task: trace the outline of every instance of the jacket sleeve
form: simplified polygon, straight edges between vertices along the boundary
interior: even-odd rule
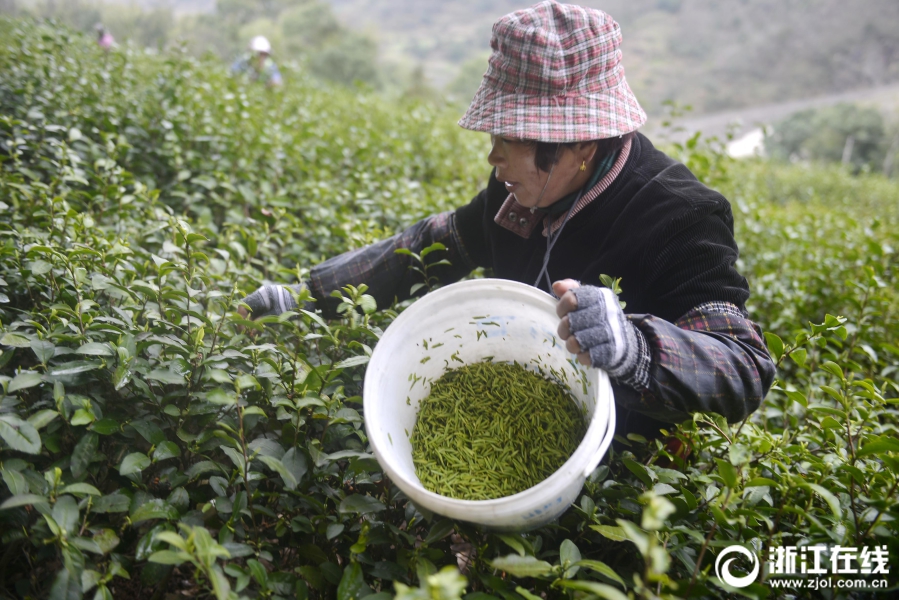
[[[649,315],[627,315],[646,340],[646,368],[649,373],[642,385],[634,386],[620,383],[614,387],[616,403],[623,408],[669,423],[686,420],[693,411],[714,412],[723,415],[730,423],[741,420],[757,409],[773,382],[775,369],[757,325],[748,320],[739,308],[727,302],[709,302],[691,309],[674,323]]]
[[[424,282],[424,275],[411,269],[417,265],[411,256],[395,253],[397,249],[405,248],[416,254],[435,243],[442,243],[447,249],[429,254],[425,261],[429,263],[446,259],[451,264],[432,267],[428,272],[429,276],[437,277],[440,284],[451,283],[468,274],[473,268],[461,244],[455,224],[454,212],[449,211],[423,219],[400,233],[374,244],[342,254],[327,260],[312,269],[310,277],[310,291],[317,301],[316,305],[328,316],[335,316],[339,300],[330,297],[331,292],[348,285],[358,286],[363,283],[369,286],[368,294],[374,297],[380,309],[388,307],[393,303],[410,297],[412,288],[415,284]]]
[[[698,187],[693,178],[684,178],[682,187],[669,183],[666,190],[672,204],[685,207],[657,225],[656,242],[646,249],[642,264],[646,277],[643,291],[659,307],[650,314],[632,314],[627,316],[644,337],[642,374],[627,382],[617,382],[616,402],[624,408],[670,423],[685,420],[694,412],[716,412],[732,422],[741,420],[757,409],[773,382],[775,370],[758,326],[749,320],[745,311],[745,302],[749,295],[749,285],[736,268],[739,251],[733,236],[733,219],[729,204],[721,195]]]

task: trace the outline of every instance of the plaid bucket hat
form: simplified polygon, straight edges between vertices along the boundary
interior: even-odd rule
[[[459,125],[467,129],[515,138],[551,142],[573,142],[615,137],[634,131],[646,122],[646,115],[625,80],[619,47],[622,38],[619,25],[607,14],[599,10],[547,0],[529,8],[508,14],[494,23],[491,45],[493,51],[481,84]]]

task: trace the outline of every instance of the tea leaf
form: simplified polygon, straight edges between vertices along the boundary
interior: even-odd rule
[[[86,433],[78,442],[73,450],[70,462],[70,467],[73,477],[78,478],[82,477],[86,472],[89,465],[99,445],[99,439],[97,435],[93,433]]]
[[[587,559],[578,561],[575,565],[593,570],[618,583],[625,589],[627,587],[623,579],[605,563],[597,560],[588,560]]]
[[[483,500],[512,495],[540,483],[558,469],[575,450],[583,437],[586,427],[583,416],[567,389],[550,380],[519,365],[485,361],[446,371],[431,387],[429,396],[421,402],[411,439],[413,463],[418,477],[426,489],[450,497],[472,500]]]
[[[780,337],[771,332],[764,332],[764,336],[770,353],[775,362],[779,362],[784,352],[784,344]]]
[[[55,346],[53,343],[45,340],[33,340],[29,343],[31,348],[40,362],[45,364],[54,356]]]
[[[120,475],[127,475],[140,472],[150,466],[151,462],[149,458],[142,453],[135,452],[127,455],[123,460],[119,468]]]
[[[0,436],[7,445],[14,450],[30,454],[39,454],[41,451],[41,439],[35,427],[29,423],[11,415],[0,415]]]
[[[23,372],[15,376],[9,383],[7,391],[9,393],[33,387],[41,383],[43,378],[41,374],[37,373],[29,373]]]
[[[490,563],[493,568],[507,572],[516,577],[539,577],[549,574],[552,570],[552,566],[548,563],[531,556],[508,555],[494,559]]]
[[[46,497],[34,494],[18,494],[6,499],[0,506],[0,510],[4,510],[21,506],[43,504],[47,504],[50,502]]]
[[[355,494],[344,498],[340,503],[339,509],[341,513],[345,513],[368,514],[382,511],[387,507],[377,499],[372,497]]]
[[[599,533],[610,540],[618,542],[627,540],[628,538],[622,528],[617,526],[601,525],[591,525],[590,528]]]
[[[874,454],[878,454],[888,452],[899,452],[899,440],[889,437],[883,436],[866,443],[857,451],[857,456],[861,457]]]
[[[614,588],[608,585],[594,582],[584,581],[563,580],[558,582],[558,586],[570,589],[587,592],[600,598],[611,600],[627,600],[628,596]]]

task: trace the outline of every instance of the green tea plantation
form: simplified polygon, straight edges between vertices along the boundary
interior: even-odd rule
[[[765,404],[745,422],[729,425],[716,415],[702,415],[671,429],[691,452],[674,457],[662,443],[631,436],[589,478],[576,505],[550,526],[522,534],[499,534],[422,512],[384,477],[366,442],[361,392],[368,359],[382,332],[406,305],[378,311],[363,287],[343,290],[340,320],[305,311],[245,322],[237,313],[240,300],[264,281],[294,282],[325,257],[381,239],[429,214],[465,204],[487,181],[487,138],[457,128],[458,111],[379,96],[364,89],[326,88],[295,69],[285,68],[285,87],[273,91],[231,78],[219,62],[125,47],[106,54],[86,37],[49,25],[3,20],[0,28],[0,598],[179,598],[497,599],[574,598],[895,598],[899,578],[899,185],[885,179],[824,168],[731,162],[711,144],[695,139],[669,150],[733,202],[743,271],[754,291],[747,308],[763,328],[779,374]],[[810,560],[827,547],[818,575],[779,576],[777,548]],[[715,560],[735,545],[743,550],[728,572],[747,576],[754,556],[763,569],[741,587],[724,582]]]

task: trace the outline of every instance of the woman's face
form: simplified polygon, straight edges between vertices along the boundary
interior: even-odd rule
[[[586,181],[585,172],[579,170],[584,158],[579,157],[576,150],[566,147],[560,147],[558,154],[558,162],[551,169],[552,175],[548,172],[538,169],[535,164],[536,145],[505,137],[491,135],[492,148],[488,156],[488,163],[496,168],[496,179],[505,185],[507,190],[514,195],[518,203],[528,208],[536,207],[543,208],[556,202],[568,194],[580,188]]]

